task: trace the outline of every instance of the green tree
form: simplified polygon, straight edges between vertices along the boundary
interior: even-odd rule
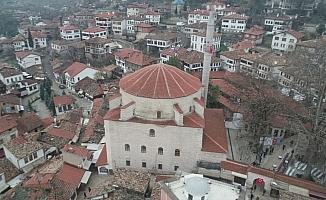
[[[1,10],[0,12],[0,35],[11,36],[15,36],[18,32],[18,23],[17,19],[12,16],[9,14],[5,13],[1,13]]]
[[[32,36],[30,29],[29,27],[28,30],[28,39],[27,37],[29,46],[31,48],[35,47],[34,46],[34,44]]]
[[[175,57],[170,57],[168,61],[167,60],[166,64],[174,66],[182,70],[183,70],[183,66],[181,62],[178,58],[174,56]]]
[[[325,29],[325,24],[319,24],[316,30],[317,34],[320,35],[321,35],[325,32],[326,28]]]
[[[207,98],[207,107],[210,108],[217,108],[218,106],[218,98],[220,95],[220,91],[218,87],[219,86],[215,86],[210,83],[209,86]]]

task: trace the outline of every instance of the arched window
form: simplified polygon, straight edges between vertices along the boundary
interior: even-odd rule
[[[125,151],[130,151],[130,145],[129,144],[125,144]]]
[[[180,150],[179,149],[175,149],[175,156],[180,156]]]
[[[157,111],[157,119],[160,119],[162,114],[161,111]]]
[[[163,155],[163,148],[161,147],[158,148],[158,153],[159,155]]]
[[[149,136],[151,137],[155,137],[155,130],[154,129],[150,129],[149,132]]]
[[[141,153],[146,153],[146,146],[141,146]]]

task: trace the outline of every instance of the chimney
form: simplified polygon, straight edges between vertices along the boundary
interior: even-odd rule
[[[202,80],[202,84],[204,88],[204,92],[205,108],[207,103],[207,99],[209,80],[209,76],[211,68],[211,60],[213,52],[213,38],[215,27],[214,21],[214,17],[215,13],[213,8],[210,5],[209,10],[209,20],[207,24],[206,35],[206,44],[205,48],[203,65]]]

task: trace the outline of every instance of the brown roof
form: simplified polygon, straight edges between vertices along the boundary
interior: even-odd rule
[[[245,175],[247,174],[248,166],[247,164],[242,163],[232,160],[224,160],[226,161],[221,161],[221,168],[225,170],[229,170],[235,172],[237,172],[241,174],[245,174]]]
[[[78,29],[79,31],[79,28],[73,25],[66,25],[62,27],[60,27],[60,30],[64,30],[65,31],[70,30],[74,30]]]
[[[78,155],[84,158],[90,159],[92,155],[92,153],[87,149],[79,146],[67,144],[62,150],[64,152],[66,152]]]
[[[237,14],[231,14],[233,15],[229,15],[223,16],[223,19],[233,19],[244,20],[248,20],[249,17],[247,16],[245,16]]]
[[[142,53],[143,52],[134,51],[133,53],[129,54],[128,60],[127,58],[126,61],[139,66],[145,66],[155,63],[158,59]]]
[[[43,123],[42,121],[36,113],[32,112],[28,112],[30,113],[26,113],[21,117],[17,119],[18,127],[18,129],[20,133],[24,133],[32,131],[38,128],[43,127]]]
[[[254,35],[258,35],[256,36],[263,35],[266,31],[261,27],[256,26],[252,27],[244,32],[244,34]]]
[[[56,177],[61,180],[65,182],[73,185],[77,187],[79,185],[82,178],[85,172],[85,170],[80,168],[75,167],[66,163],[64,163],[62,168],[59,172]]]
[[[95,165],[97,166],[101,166],[106,165],[108,164],[107,157],[107,149],[105,144],[102,149],[98,159]]]
[[[287,33],[291,34],[293,36],[298,39],[304,38],[302,37],[305,36],[301,33],[297,31],[290,29],[291,30],[287,30]]]
[[[10,129],[12,129],[16,127],[17,127],[16,119],[12,117],[7,115],[8,116],[0,116],[0,125],[1,123],[0,130],[0,134],[1,134]]]
[[[227,94],[229,96],[239,96],[239,92],[238,91],[234,86],[223,79],[215,79],[211,80],[211,81],[214,86],[218,86],[220,91],[223,93]]]
[[[286,15],[277,15],[279,16],[275,15],[269,15],[271,16],[266,16],[265,19],[269,19],[278,20],[288,21],[291,20],[291,17],[290,17]]]
[[[87,46],[87,44],[108,44],[112,42],[112,40],[103,38],[101,37],[93,37],[95,38],[91,38],[85,41],[85,45]]]
[[[235,60],[240,59],[242,55],[246,54],[246,52],[242,49],[238,49],[240,50],[226,51],[221,53],[221,55],[222,55],[230,59]]]
[[[36,173],[36,174],[25,182],[24,182],[23,186],[25,187],[32,188],[41,189],[39,188],[47,189],[45,188],[49,189],[50,187],[50,183],[54,176],[54,174],[50,174],[46,173],[47,174],[40,173]]]
[[[249,49],[255,47],[255,44],[251,41],[241,41],[237,43],[232,45],[232,48],[236,50],[247,49]]]
[[[126,76],[120,80],[120,88],[126,92],[133,95],[148,98],[167,98],[167,99],[180,97],[187,96],[196,92],[201,88],[201,82],[195,77],[175,67],[169,65],[163,64],[154,64],[140,69],[133,73]]]
[[[20,71],[14,68],[8,67],[3,67],[5,68],[0,68],[0,74],[5,78],[18,75],[22,74]]]
[[[88,28],[81,31],[84,32],[93,33],[107,31],[105,29],[98,27],[90,27],[92,28]]]
[[[26,57],[34,53],[31,52],[33,51],[19,51],[21,52],[17,52],[15,53],[16,57],[17,58],[21,59]]]
[[[14,94],[10,94],[12,93],[8,94],[0,95],[0,103],[7,103],[13,105],[21,105],[21,101],[19,97]]]
[[[39,31],[31,31],[32,38],[46,38],[47,37],[46,34],[43,33]]]
[[[202,150],[207,152],[226,153],[228,152],[228,146],[226,132],[224,121],[224,114],[222,109],[205,109],[204,116],[205,114],[205,126],[203,136],[202,146]]]
[[[47,133],[52,136],[56,137],[60,137],[62,138],[72,140],[75,135],[75,133],[74,132],[65,130],[60,128],[55,128],[53,127],[49,129]]]
[[[155,32],[157,33],[152,33],[149,35],[147,35],[145,39],[160,40],[168,41],[175,40],[177,37],[177,33],[173,32]]]
[[[218,98],[218,102],[228,109],[233,112],[240,112],[240,107],[239,105],[234,103],[227,98],[223,97],[225,96],[221,96]]]
[[[69,66],[65,71],[64,69],[64,72],[69,74],[70,77],[73,77],[77,75],[82,71],[87,68],[86,64],[78,62],[75,62]]]
[[[120,49],[115,52],[114,55],[120,58],[121,58],[125,59],[129,57],[129,55],[136,51],[138,51],[133,49],[127,48],[123,48],[125,49]]]
[[[54,104],[55,106],[64,105],[70,105],[74,103],[76,101],[74,97],[69,95],[65,95],[63,96],[57,96],[53,97]]]
[[[43,148],[43,145],[40,143],[36,141],[26,140],[25,139],[21,137],[18,137],[13,140],[12,139],[9,143],[5,144],[6,148],[15,156],[19,159],[21,159]]]

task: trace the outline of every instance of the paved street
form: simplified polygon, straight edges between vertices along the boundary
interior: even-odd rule
[[[53,53],[52,52],[51,48],[48,48],[44,56],[43,58],[42,56],[42,61],[43,71],[47,77],[48,77],[52,80],[54,80],[53,68],[50,62],[50,60],[52,56]]]
[[[48,117],[52,115],[51,114],[50,112],[43,101],[40,99],[37,98],[39,98],[39,92],[37,92],[33,94],[22,98],[22,103],[25,109],[29,111],[28,102],[28,101],[34,102],[32,103],[33,110],[34,109],[39,117],[43,119]],[[35,101],[32,101],[36,99],[39,99]]]

